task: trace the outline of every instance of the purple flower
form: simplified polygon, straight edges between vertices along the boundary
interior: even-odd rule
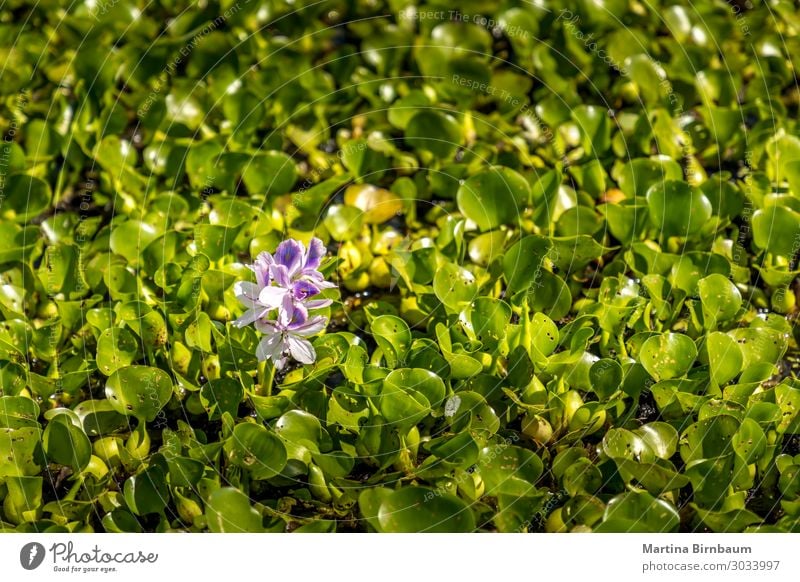
[[[257,330],[265,335],[258,345],[257,354],[259,360],[272,359],[277,369],[281,369],[289,356],[302,363],[312,363],[317,355],[307,338],[323,330],[327,324],[327,318],[320,316],[309,318],[308,311],[325,307],[333,302],[328,299],[312,299],[325,289],[337,286],[326,280],[318,269],[326,251],[321,239],[313,238],[307,250],[301,241],[291,239],[281,242],[273,255],[267,252],[260,253],[251,267],[255,274],[256,282],[238,281],[234,287],[235,295],[248,309],[233,324],[239,327],[254,323]]]
[[[325,247],[320,239],[313,238],[307,250],[301,242],[291,239],[281,242],[273,256],[267,252],[260,253],[251,267],[256,276],[256,283],[240,281],[235,284],[234,289],[237,298],[249,309],[233,323],[241,327],[267,317],[269,312],[279,308],[283,303],[284,298],[289,295],[295,303],[302,303],[306,309],[316,309],[325,307],[331,304],[331,300],[322,299],[310,300],[324,289],[337,286],[324,279],[323,275],[317,270],[325,253]]]
[[[307,310],[301,305],[295,305],[287,294],[284,299],[276,321],[256,321],[256,327],[264,336],[259,343],[256,352],[257,357],[260,361],[271,359],[274,363],[276,369],[281,370],[285,365],[289,356],[303,364],[312,364],[316,358],[315,350],[307,338],[316,334],[323,330],[327,324],[327,318],[320,316],[316,316],[309,318]]]

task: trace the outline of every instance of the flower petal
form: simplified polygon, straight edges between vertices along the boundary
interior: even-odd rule
[[[264,316],[267,312],[264,308],[259,306],[246,310],[240,317],[233,321],[233,325],[240,328],[257,321],[259,318]]]
[[[294,335],[306,337],[314,335],[324,330],[328,322],[327,318],[320,316],[316,316],[301,324],[289,326],[288,331]]]
[[[237,281],[234,285],[234,294],[241,303],[249,307],[257,307],[260,288],[257,284],[246,281]]]
[[[271,320],[267,320],[260,318],[255,321],[255,326],[256,330],[263,334],[268,335],[277,333],[281,333],[281,331],[277,325],[277,322]]]
[[[282,335],[278,333],[263,337],[256,348],[256,355],[259,361],[263,361],[269,359],[275,360],[279,358],[285,349],[284,340]]]
[[[308,311],[305,306],[301,303],[294,301],[292,297],[288,293],[284,296],[282,305],[278,313],[278,324],[285,329],[298,326],[305,324],[308,318]]]
[[[289,290],[285,288],[274,286],[266,286],[260,292],[258,298],[260,304],[269,309],[275,309],[280,307],[284,301],[284,297],[288,296]]]
[[[315,237],[310,241],[303,266],[304,270],[309,269],[315,269],[320,265],[322,258],[326,253],[326,250],[324,245],[320,239]]]
[[[283,265],[272,265],[270,268],[270,273],[272,278],[278,287],[290,288],[291,281],[287,267]]]
[[[257,257],[254,264],[250,268],[255,272],[257,281],[259,287],[264,287],[270,283],[270,268],[274,263],[273,257],[267,252],[261,252]]]
[[[304,279],[309,281],[321,289],[330,288],[334,288],[338,286],[330,281],[325,280],[323,275],[319,271],[312,269],[306,269],[302,271],[301,276]]]
[[[299,362],[305,364],[310,364],[314,362],[316,358],[315,350],[309,341],[299,337],[290,334],[287,339],[289,351],[292,357]]]
[[[274,363],[274,365],[277,371],[281,371],[285,366],[287,362],[288,358],[285,356],[281,356],[283,357],[273,359]]]
[[[292,284],[292,293],[295,299],[302,300],[320,293],[320,289],[311,282],[300,280]]]
[[[319,299],[317,300],[309,300],[304,302],[304,306],[309,310],[323,308],[329,306],[333,303],[333,299]]]
[[[274,258],[275,262],[286,267],[290,276],[294,275],[302,266],[305,250],[302,243],[293,239],[289,239],[280,243],[275,253]]]

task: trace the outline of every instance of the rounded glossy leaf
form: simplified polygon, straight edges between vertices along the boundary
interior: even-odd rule
[[[602,522],[594,531],[609,533],[668,533],[676,531],[680,523],[680,517],[676,508],[672,505],[645,492],[626,492],[611,499],[608,503]]]
[[[459,498],[439,490],[423,487],[408,486],[395,491],[381,502],[377,517],[382,531],[389,533],[467,533],[475,530],[475,519],[469,506]]]
[[[613,459],[625,459],[645,463],[654,462],[655,454],[645,439],[640,435],[625,429],[614,428],[609,430],[604,437],[602,442],[603,452],[609,457]]]
[[[22,396],[2,396],[0,399],[0,429],[14,429],[26,427],[38,428],[38,419],[40,411],[39,405],[33,399]]]
[[[124,484],[124,497],[129,509],[136,515],[142,516],[147,514],[161,512],[169,501],[169,492],[164,471],[160,466],[155,465],[149,467],[143,472],[129,478]]]
[[[651,422],[634,431],[647,445],[654,453],[657,457],[665,460],[670,458],[676,453],[678,444],[678,432],[673,426],[664,422]]]
[[[116,508],[102,517],[102,524],[106,533],[141,533],[143,530],[141,525],[132,513],[122,508]]]
[[[280,417],[276,422],[274,427],[276,434],[290,444],[308,449],[314,452],[319,452],[321,444],[327,442],[329,437],[323,428],[318,418],[312,414],[301,410],[291,410]]]
[[[535,234],[522,239],[511,247],[505,255],[503,261],[503,270],[507,283],[508,293],[512,295],[531,287],[534,296],[538,295],[544,268],[543,266],[545,258],[552,247],[552,242],[546,238]]]
[[[446,391],[443,381],[435,373],[422,369],[403,368],[391,372],[384,380],[380,396],[380,406],[381,412],[389,422],[413,426],[443,402]]]
[[[474,275],[468,270],[451,263],[446,263],[436,271],[433,283],[434,295],[446,306],[457,311],[477,297],[478,286]]]
[[[129,428],[130,424],[128,417],[121,414],[115,410],[112,404],[109,400],[100,399],[96,400],[87,400],[77,405],[74,409],[75,413],[81,421],[83,429],[89,437],[106,435],[125,428]]]
[[[251,195],[260,196],[266,195],[277,196],[287,193],[292,189],[297,178],[297,171],[293,160],[287,155],[281,152],[274,151],[264,153],[254,157],[245,165],[242,178],[248,190]]]
[[[213,533],[257,533],[263,531],[262,517],[257,510],[251,507],[248,497],[239,490],[231,487],[223,487],[213,492],[210,496],[206,505],[206,517],[209,529]]]
[[[41,431],[38,427],[24,427],[16,429],[0,429],[0,477],[15,476],[32,476],[37,474],[41,471],[39,456],[35,453],[41,439]]]
[[[411,345],[412,337],[410,329],[407,323],[402,319],[396,316],[390,315],[380,315],[373,320],[370,327],[372,333],[378,346],[382,349],[389,368],[395,368],[399,363],[404,362]]]
[[[153,225],[143,222],[133,220],[129,220],[115,226],[111,231],[110,242],[110,248],[114,253],[123,257],[130,263],[137,263],[142,252],[148,245],[158,237],[160,233]]]
[[[424,369],[412,368],[403,368],[391,372],[384,380],[384,389],[397,390],[415,391],[423,394],[432,407],[436,408],[441,405],[444,400],[446,393],[446,389],[443,381],[439,376],[432,372]]]
[[[694,342],[687,336],[676,333],[665,333],[648,338],[643,344],[639,352],[640,363],[656,381],[666,380],[683,376],[691,367],[697,356],[697,349]]]
[[[503,256],[506,234],[504,231],[499,230],[481,234],[470,241],[468,248],[468,253],[471,260],[476,264],[482,266],[487,266],[498,257]]]
[[[261,425],[250,423],[240,423],[234,427],[233,432],[224,445],[225,452],[230,462],[237,466],[250,472],[253,479],[268,479],[280,474],[287,462],[287,454],[286,449],[281,439]]]
[[[767,445],[767,438],[763,430],[755,420],[747,418],[742,421],[741,425],[733,438],[733,447],[746,464],[751,464],[757,461],[765,452]]]
[[[17,222],[24,222],[39,215],[47,209],[51,202],[52,194],[50,186],[42,179],[25,174],[13,174],[5,178],[3,203],[0,207],[0,217],[13,220]]]
[[[329,209],[323,221],[325,227],[330,233],[334,240],[339,241],[349,240],[355,237],[361,229],[363,221],[363,214],[358,208],[344,205],[332,205]]]
[[[757,210],[752,216],[753,234],[753,240],[758,247],[774,254],[790,257],[797,251],[796,242],[800,236],[800,213],[794,211],[782,206],[770,206],[766,208]]]
[[[712,215],[712,208],[708,198],[699,190],[680,180],[669,180],[652,185],[646,195],[651,220],[662,236],[667,237],[671,236],[688,237],[698,232],[710,219]]]
[[[602,487],[603,483],[603,477],[601,472],[588,458],[582,457],[576,460],[576,462],[568,466],[563,476],[563,488],[573,497],[580,495],[592,495]]]
[[[568,286],[562,278],[548,270],[542,270],[539,278],[530,286],[526,295],[530,309],[534,311],[539,311],[554,320],[560,320],[567,316],[572,306],[572,294]]]
[[[475,337],[486,348],[492,350],[498,347],[500,342],[505,339],[512,314],[511,309],[507,303],[501,300],[485,297],[477,297],[465,311]]]
[[[742,305],[741,293],[733,282],[722,274],[712,274],[698,281],[698,289],[703,308],[704,318],[718,323],[730,320],[735,317]]]
[[[98,339],[96,362],[101,373],[109,376],[118,369],[131,365],[135,361],[139,346],[136,338],[127,328],[112,327],[104,331]]]
[[[744,359],[739,344],[727,334],[720,332],[713,332],[706,337],[706,348],[708,353],[709,365],[711,376],[715,383],[720,386],[725,384],[733,379],[741,373],[743,369]]]
[[[82,471],[90,462],[92,451],[92,447],[88,437],[81,429],[76,426],[64,415],[59,415],[50,420],[43,433],[43,447],[49,461],[63,465],[70,466],[76,473]]]
[[[372,488],[364,488],[358,497],[358,503],[361,516],[365,519],[374,530],[378,532],[382,531],[378,518],[381,504],[392,495],[393,490],[383,487],[376,487]]]
[[[404,207],[403,199],[394,192],[368,184],[358,184],[349,186],[345,192],[344,200],[347,205],[358,208],[363,214],[363,221],[369,224],[380,224],[392,219],[401,213]]]
[[[543,471],[543,464],[540,458],[532,452],[521,447],[508,445],[504,440],[503,442],[485,447],[480,452],[478,462],[479,473],[486,487],[486,494],[492,496],[507,494],[520,497],[535,494],[535,485]]]
[[[674,160],[665,156],[661,156],[657,158],[639,158],[632,160],[623,166],[618,182],[621,190],[629,197],[645,196],[651,187],[665,180],[679,180],[683,175],[683,171],[680,165]]]
[[[151,422],[156,419],[158,414],[171,398],[173,391],[172,381],[167,373],[160,369],[146,366],[130,366],[116,370],[110,377],[106,384],[105,394],[116,411],[124,415],[133,416]]]
[[[504,167],[495,167],[480,172],[466,180],[459,188],[457,194],[458,206],[463,215],[476,223],[481,230],[489,230],[504,224],[518,224],[523,213],[531,197],[531,188],[526,179],[515,171]]]
[[[607,358],[603,358],[594,363],[589,370],[589,377],[593,391],[597,394],[600,399],[604,400],[611,396],[613,393],[621,388],[623,380],[623,371],[621,366],[617,361]]]
[[[226,411],[235,417],[237,415],[239,406],[244,396],[244,390],[240,382],[231,378],[219,378],[208,381],[200,390],[199,395],[201,404],[206,411],[210,420],[218,420]]]
[[[410,147],[419,150],[427,150],[437,157],[443,159],[450,158],[462,142],[462,133],[458,122],[451,116],[437,111],[423,110],[414,115],[407,123],[404,138]]]
[[[552,354],[558,346],[559,338],[559,331],[557,326],[548,316],[541,313],[535,313],[532,318],[531,323],[531,334],[532,346],[534,350],[543,356],[548,356]]]
[[[788,335],[772,329],[747,327],[749,328],[738,328],[727,332],[738,344],[743,356],[743,370],[747,370],[758,364],[776,364],[786,352],[788,345]]]

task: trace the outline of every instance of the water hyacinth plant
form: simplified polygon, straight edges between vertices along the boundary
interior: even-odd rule
[[[327,281],[318,270],[326,251],[321,239],[313,238],[307,249],[299,240],[289,239],[280,243],[274,255],[266,251],[259,254],[253,265],[248,266],[256,275],[256,282],[238,281],[234,287],[237,298],[248,309],[233,324],[240,327],[252,324],[264,337],[260,340],[256,353],[259,361],[270,360],[277,370],[282,370],[290,357],[302,364],[312,364],[316,358],[315,351],[308,338],[324,330],[328,319],[319,315],[310,316],[309,311],[326,307],[333,302],[329,299],[315,299],[323,290],[337,287],[334,283]]]
[[[49,3],[15,0],[0,24],[8,44],[0,93],[0,505],[0,531],[41,532],[472,532],[800,532],[800,132],[797,72],[800,66],[800,19],[789,0],[741,2],[460,2],[461,18],[437,0],[191,2],[179,0]]]

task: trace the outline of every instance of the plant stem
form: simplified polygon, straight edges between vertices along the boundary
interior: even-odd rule
[[[275,366],[269,359],[259,363],[258,368],[259,385],[257,391],[258,395],[265,396],[271,396],[272,394],[275,372]]]

